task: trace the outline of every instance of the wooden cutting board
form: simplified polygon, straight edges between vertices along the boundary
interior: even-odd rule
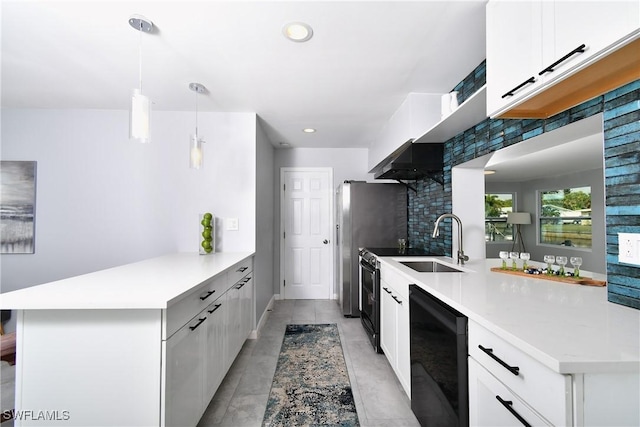
[[[573,277],[538,274],[539,275],[524,273],[523,271],[515,270],[504,270],[500,267],[493,267],[490,271],[501,273],[514,275],[534,279],[540,279],[560,282],[574,284],[590,286],[596,286],[601,287],[606,286],[606,281],[597,280],[587,277],[581,277],[577,278]]]

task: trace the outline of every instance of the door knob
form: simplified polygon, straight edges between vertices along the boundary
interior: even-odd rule
[[[330,242],[326,239],[324,239],[323,242],[325,245],[329,243]]]

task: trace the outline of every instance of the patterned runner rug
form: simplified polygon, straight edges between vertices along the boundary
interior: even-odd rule
[[[290,426],[334,426],[357,427],[359,424],[352,392],[336,324],[316,324],[294,325],[289,324],[286,329],[263,421],[263,427]]]

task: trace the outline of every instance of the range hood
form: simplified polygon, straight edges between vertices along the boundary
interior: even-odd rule
[[[413,143],[413,140],[409,140],[370,171],[376,179],[411,180],[416,180],[428,177],[442,183],[444,143]]]

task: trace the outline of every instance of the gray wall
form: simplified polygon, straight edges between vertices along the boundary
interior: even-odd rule
[[[544,255],[552,255],[579,256],[583,257],[583,266],[585,270],[606,274],[606,248],[604,180],[602,168],[594,170],[538,179],[519,183],[487,183],[485,189],[486,193],[499,192],[516,192],[516,210],[532,213],[532,225],[520,226],[527,251],[531,253],[531,259],[542,262]],[[592,249],[588,250],[552,245],[538,245],[537,210],[537,191],[576,187],[580,186],[591,186],[592,196]],[[510,250],[512,243],[487,243],[487,258],[497,258],[500,250]]]
[[[256,252],[254,265],[256,289],[256,322],[258,322],[265,311],[274,293],[273,288],[274,255],[275,249],[274,232],[276,221],[274,214],[274,191],[275,173],[274,164],[275,150],[258,122],[256,130],[256,161],[256,234],[255,238]]]

